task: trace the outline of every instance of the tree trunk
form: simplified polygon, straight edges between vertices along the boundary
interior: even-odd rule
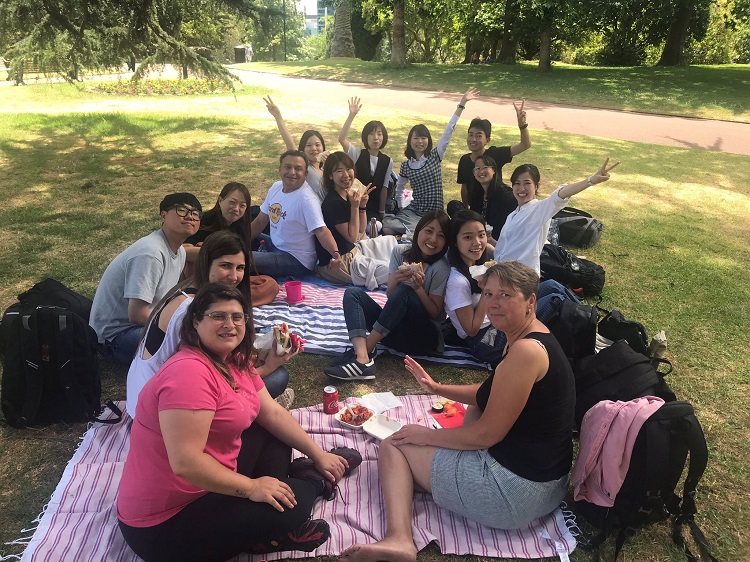
[[[394,0],[392,30],[391,58],[390,65],[395,68],[402,68],[406,66],[405,20],[404,22],[405,0]]]
[[[502,43],[499,57],[495,60],[504,64],[515,64],[516,60],[517,42],[513,35],[513,30],[520,11],[520,2],[517,0],[507,0],[504,16]]]
[[[355,58],[355,53],[352,32],[351,22],[352,16],[352,5],[351,0],[337,0],[334,16],[334,33],[331,48],[331,57],[338,57]]]
[[[549,29],[546,29],[542,31],[540,36],[541,40],[538,69],[542,72],[550,72],[552,68],[551,67],[551,33]]]
[[[691,13],[689,4],[691,0],[680,0],[677,5],[673,18],[658,65],[663,66],[672,66],[681,65],[683,62],[684,47],[687,36]]]

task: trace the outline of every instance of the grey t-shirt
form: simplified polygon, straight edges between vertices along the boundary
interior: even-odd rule
[[[142,300],[150,304],[155,304],[178,282],[185,263],[185,251],[181,246],[177,253],[173,253],[162,230],[160,229],[145,237],[141,238],[116,257],[105,270],[94,297],[90,320],[90,324],[97,334],[100,343],[110,340],[119,333],[133,325],[128,318],[128,300],[133,298]]]
[[[426,293],[433,295],[444,296],[445,288],[450,272],[450,266],[445,256],[432,264],[423,264],[425,279],[423,286]],[[403,254],[411,248],[411,244],[398,244],[394,249],[390,260],[389,269],[389,274],[395,274],[400,266],[404,263]]]

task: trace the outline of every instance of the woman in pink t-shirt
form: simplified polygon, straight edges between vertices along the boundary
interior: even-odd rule
[[[168,560],[223,561],[242,553],[261,553],[296,550],[312,552],[329,538],[328,524],[322,520],[310,520],[311,508],[317,496],[332,497],[336,482],[362,462],[359,454],[350,448],[325,452],[309,437],[289,413],[272,399],[251,364],[255,356],[250,308],[243,294],[234,287],[212,283],[201,289],[189,306],[181,329],[181,347],[141,390],[131,433],[130,450],[122,473],[117,502],[119,525],[128,545],[146,562]],[[292,446],[309,457],[291,462]]]

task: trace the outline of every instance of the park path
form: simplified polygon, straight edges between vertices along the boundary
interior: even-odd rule
[[[530,128],[571,133],[589,136],[678,147],[695,148],[750,156],[750,124],[715,120],[679,117],[571,106],[532,101],[525,103]],[[298,91],[300,100],[313,99],[340,100],[343,111],[350,96],[359,96],[365,105],[449,116],[460,98],[460,94],[417,90],[302,78],[230,68],[246,84],[253,84],[280,90],[293,95]],[[464,117],[482,116],[496,125],[517,126],[512,99],[498,98],[481,98],[472,102]]]

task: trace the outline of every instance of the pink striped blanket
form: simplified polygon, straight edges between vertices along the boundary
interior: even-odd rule
[[[333,286],[329,284],[323,285],[316,279],[310,282],[307,278],[303,282],[302,291],[305,300],[293,306],[286,303],[286,293],[282,282],[278,295],[272,303],[254,308],[253,312],[255,327],[261,331],[281,322],[287,322],[292,330],[306,339],[305,350],[309,354],[334,355],[342,353],[351,346],[346,327],[342,305],[343,296],[346,288]],[[446,345],[442,353],[433,353],[423,356],[413,356],[419,361],[436,364],[449,364],[453,366],[486,370],[489,366],[478,361],[468,352],[467,348]],[[386,294],[381,291],[367,292],[382,307],[387,299]],[[378,350],[402,356],[402,354],[380,344]]]
[[[123,464],[128,452],[130,420],[127,415],[122,423],[115,425],[94,425],[86,433],[78,449],[69,463],[22,557],[22,562],[54,562],[81,561],[134,562],[140,559],[126,545],[116,523],[115,498]],[[352,431],[341,426],[318,405],[292,411],[300,423],[325,450],[338,446],[352,446],[362,453],[363,464],[339,484],[341,495],[330,502],[320,501],[314,506],[313,517],[326,519],[331,524],[332,538],[313,553],[294,552],[265,555],[266,560],[336,555],[355,542],[370,543],[384,536],[385,520],[377,468],[378,441],[361,431]],[[472,555],[505,558],[536,558],[557,556],[560,551],[570,552],[577,546],[559,510],[521,530],[507,532],[490,529],[438,508],[427,494],[415,494],[413,523],[415,541],[419,550],[435,540],[444,554]],[[405,396],[400,398],[405,407],[389,410],[387,415],[405,422],[427,424],[427,410],[434,399],[429,396]],[[257,562],[261,558],[241,555],[234,562]]]

